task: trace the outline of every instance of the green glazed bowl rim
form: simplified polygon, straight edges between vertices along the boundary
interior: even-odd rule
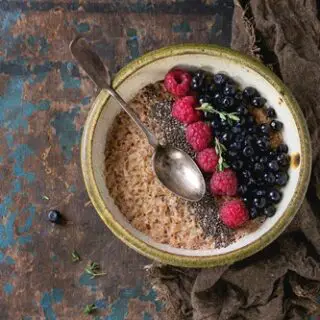
[[[309,182],[311,171],[311,144],[306,122],[300,107],[290,91],[273,72],[255,59],[233,50],[215,45],[203,44],[182,44],[162,48],[148,53],[131,62],[119,71],[112,82],[115,89],[130,76],[143,67],[165,57],[189,54],[202,54],[214,56],[221,56],[252,69],[259,74],[281,93],[283,99],[288,106],[297,126],[301,143],[301,157],[299,178],[296,189],[290,203],[277,223],[267,232],[255,241],[243,247],[228,253],[210,256],[187,256],[170,253],[156,248],[137,238],[116,221],[103,200],[95,180],[92,159],[92,147],[95,128],[105,104],[110,97],[106,91],[102,90],[93,103],[92,107],[85,124],[81,145],[81,163],[84,180],[91,201],[103,221],[115,235],[130,247],[150,258],[168,264],[185,267],[210,267],[220,265],[230,264],[243,259],[263,249],[280,235],[292,220],[303,201]]]

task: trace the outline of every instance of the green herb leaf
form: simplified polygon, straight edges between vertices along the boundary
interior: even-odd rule
[[[226,147],[222,144],[219,142],[218,138],[215,138],[215,148],[216,152],[219,157],[218,164],[218,171],[223,171],[224,169],[229,167],[227,163],[225,161],[223,157],[223,153],[226,151]]]
[[[204,103],[199,107],[195,109],[198,110],[199,110],[211,113],[215,113],[215,111],[213,107],[213,106],[208,103]]]
[[[80,256],[76,250],[75,249],[72,253],[72,262],[77,262],[81,260]]]
[[[96,308],[95,304],[89,304],[85,306],[84,310],[84,314],[88,315],[92,314],[96,309],[97,311],[97,306]]]
[[[239,121],[240,119],[235,113],[232,113],[228,114],[228,117],[233,120],[235,121]]]
[[[219,113],[219,115],[222,120],[226,120],[227,118],[225,114],[223,113]]]
[[[103,276],[107,274],[108,273],[99,272],[100,270],[100,265],[94,262],[90,262],[85,269],[85,272],[90,275],[91,275],[91,279],[92,279],[98,276]]]

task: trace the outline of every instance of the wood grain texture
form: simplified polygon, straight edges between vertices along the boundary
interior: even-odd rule
[[[121,243],[102,223],[90,204],[82,179],[79,161],[79,145],[83,126],[92,100],[96,93],[92,84],[73,61],[67,46],[75,34],[83,34],[93,42],[95,48],[114,73],[129,61],[146,52],[166,45],[187,42],[214,43],[228,45],[230,40],[232,1],[174,1],[168,0],[154,1],[101,1],[11,1],[0,2],[0,226],[0,319],[86,319],[81,310],[86,304],[95,303],[98,307],[96,319],[120,320],[125,319],[163,319],[161,312],[161,303],[157,301],[154,291],[145,283],[143,266],[150,262]],[[108,275],[92,280],[83,272],[88,261],[97,261]],[[69,222],[63,226],[54,226],[47,222],[46,211],[52,208],[60,210]],[[79,252],[82,261],[72,264],[71,252],[75,249]]]

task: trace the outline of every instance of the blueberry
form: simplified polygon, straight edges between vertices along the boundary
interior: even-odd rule
[[[259,160],[261,162],[259,163],[265,164],[269,161],[268,160],[267,156],[261,156]]]
[[[261,133],[264,135],[269,135],[270,131],[270,127],[269,124],[265,123],[263,124],[261,124],[259,128]]]
[[[201,104],[206,103],[210,103],[212,102],[212,98],[208,95],[206,94],[199,97],[199,103]]]
[[[232,140],[233,136],[231,132],[224,132],[221,138],[222,143],[228,143]]]
[[[218,85],[220,85],[224,84],[227,80],[227,76],[223,74],[219,73],[218,73],[216,74],[215,74],[213,78],[214,82]]]
[[[275,160],[273,160],[268,163],[268,167],[273,171],[275,172],[279,171],[279,165],[277,161]]]
[[[239,142],[241,144],[244,142],[245,136],[244,134],[239,134],[235,136],[235,142]]]
[[[276,158],[280,166],[284,167],[288,167],[290,162],[290,159],[288,155],[284,153],[282,153],[278,155],[277,158]]]
[[[231,96],[227,96],[222,99],[222,104],[225,108],[229,108],[233,106],[234,104],[234,100]]]
[[[200,71],[197,71],[192,79],[191,84],[191,88],[196,91],[197,91],[202,87],[205,76],[205,73],[203,71],[199,70]]]
[[[257,189],[255,193],[257,197],[265,197],[267,193],[266,190],[261,189]]]
[[[227,83],[224,88],[223,93],[228,96],[234,96],[236,92],[236,85],[234,84],[229,84]]]
[[[229,150],[228,148],[227,154],[228,152],[228,156],[231,158],[234,158],[238,155],[239,151],[235,149],[230,148]]]
[[[243,96],[246,97],[250,98],[256,95],[257,92],[255,88],[251,87],[246,87],[243,91]]]
[[[214,118],[214,114],[213,114],[209,112],[204,112],[203,115],[204,120],[207,121],[212,121]]]
[[[258,162],[257,161],[254,165],[253,169],[256,173],[260,173],[264,171],[264,165],[262,163]]]
[[[268,152],[268,155],[269,161],[274,160],[275,160],[277,155],[276,152],[275,152],[271,150]]]
[[[276,179],[275,175],[271,172],[268,172],[264,174],[264,179],[266,183],[270,185],[274,185],[276,180]]]
[[[238,125],[244,127],[244,126],[246,123],[246,117],[245,116],[241,116],[240,115],[239,120],[237,123]]]
[[[254,117],[250,115],[251,116],[248,116],[246,120],[246,124],[249,126],[252,126],[255,122]]]
[[[253,200],[253,205],[257,208],[261,209],[265,207],[267,203],[266,198],[264,197],[255,197]]]
[[[213,95],[215,92],[217,88],[216,88],[215,84],[211,83],[213,84],[211,84],[207,86],[207,90],[208,94]]]
[[[243,155],[246,157],[251,157],[254,153],[254,149],[250,146],[249,145],[247,146],[243,149]]]
[[[271,129],[275,131],[279,131],[282,130],[283,126],[283,123],[277,120],[272,120],[270,124]]]
[[[244,140],[244,145],[247,146],[252,144],[254,139],[252,135],[247,135]]]
[[[242,199],[245,205],[248,206],[250,203],[250,199],[246,196],[244,197],[242,197]]]
[[[282,197],[282,195],[280,191],[276,189],[271,189],[268,194],[268,197],[270,201],[276,204],[279,203]]]
[[[230,145],[230,148],[232,148],[236,150],[240,150],[241,148],[241,143],[236,141],[234,142]]]
[[[231,165],[232,168],[236,171],[238,171],[242,169],[243,167],[243,161],[239,159],[238,159],[234,161],[233,161]]]
[[[272,205],[267,207],[264,209],[264,215],[266,215],[268,217],[272,217],[276,212],[276,208]]]
[[[219,104],[223,103],[222,102],[223,96],[220,92],[216,92],[213,97],[214,101]]]
[[[240,115],[246,115],[248,114],[248,110],[245,106],[241,105],[240,105],[236,108],[236,112]]]
[[[241,195],[243,195],[247,193],[248,192],[248,188],[247,186],[243,184],[244,185],[240,185],[238,188],[238,193]]]
[[[251,177],[251,172],[249,170],[245,170],[242,172],[242,176],[245,180],[249,180]]]
[[[264,178],[259,177],[255,179],[255,184],[260,187],[263,187],[265,184],[264,180],[262,179]]]
[[[289,177],[287,173],[285,172],[278,172],[276,175],[276,184],[280,186],[285,186],[287,184]]]
[[[221,120],[219,116],[220,115],[214,114],[213,113],[213,118],[211,122],[211,125],[216,129],[220,128],[221,124]]]
[[[58,224],[62,222],[61,221],[62,217],[60,212],[56,210],[50,210],[48,213],[48,219],[50,222]]]
[[[249,211],[249,215],[251,219],[256,219],[254,218],[258,217],[259,214],[257,208],[253,207],[251,207]]]
[[[238,92],[237,90],[234,97],[236,99],[234,100],[241,101],[243,100],[243,96],[242,92],[238,90]]]
[[[282,153],[288,153],[288,146],[285,144],[280,144],[277,148],[277,152]]]
[[[266,112],[268,118],[271,119],[276,118],[276,113],[274,108],[270,107],[269,107]]]
[[[253,101],[251,102],[253,106],[258,108],[262,108],[266,102],[266,99],[261,97],[255,97],[251,100]]]
[[[234,134],[238,134],[241,133],[242,129],[241,127],[236,125],[237,126],[233,126],[231,129],[231,130]]]
[[[265,139],[265,137],[263,137],[259,138],[256,142],[258,147],[262,150],[266,150],[270,147],[270,143],[268,139]]]
[[[252,126],[248,127],[247,131],[248,129],[248,133],[256,133],[256,130],[257,132],[256,126]]]

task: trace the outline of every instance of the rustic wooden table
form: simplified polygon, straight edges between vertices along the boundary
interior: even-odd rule
[[[96,303],[97,309],[94,319],[122,320],[127,319],[165,319],[161,314],[162,304],[156,300],[156,294],[145,281],[143,267],[150,262],[121,243],[103,224],[90,203],[82,179],[79,161],[79,145],[83,126],[93,97],[97,94],[92,84],[73,61],[68,49],[68,44],[77,32],[86,36],[94,43],[96,51],[103,57],[113,73],[117,72],[123,65],[145,52],[171,44],[187,42],[229,44],[233,6],[233,0],[127,0],[123,1],[103,0],[88,1],[82,0],[0,0],[0,220],[0,320],[57,319],[86,319],[83,309],[86,304]],[[56,226],[48,222],[46,212],[52,208],[59,209],[68,220],[68,225]],[[99,263],[107,275],[92,280],[84,271],[89,260]],[[79,253],[82,261],[73,264],[71,254],[75,248]]]

